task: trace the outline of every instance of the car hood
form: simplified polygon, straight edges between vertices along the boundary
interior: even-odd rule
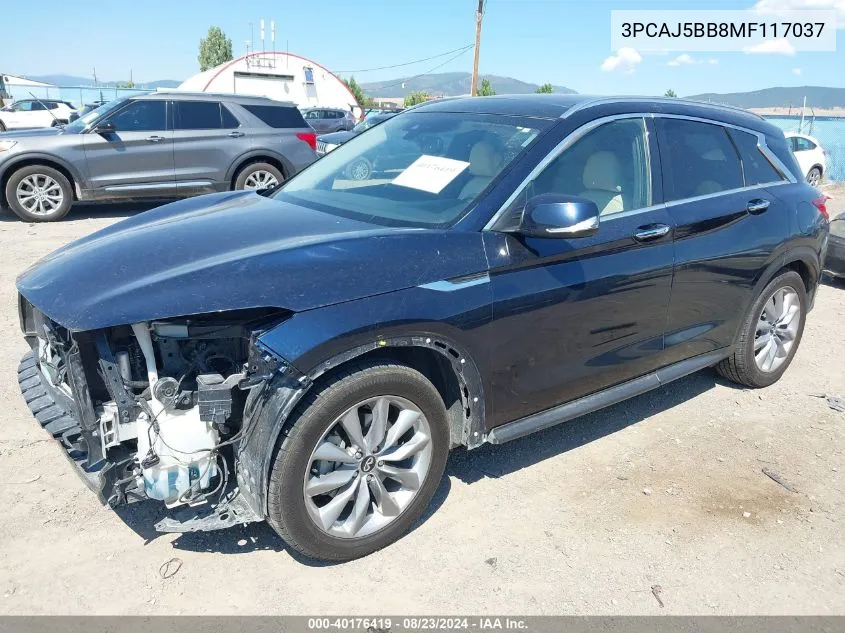
[[[327,143],[340,145],[348,141],[358,134],[350,131],[342,131],[320,135],[317,140]]]
[[[480,233],[458,231],[387,227],[345,218],[246,192],[230,192],[183,200],[132,217],[57,250],[21,274],[16,282],[19,292],[51,319],[72,330],[89,330],[149,320],[238,309],[269,307],[301,311],[482,271],[487,267]]]

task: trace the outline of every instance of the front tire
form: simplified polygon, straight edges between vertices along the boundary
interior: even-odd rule
[[[717,366],[718,373],[729,380],[753,388],[767,387],[779,380],[792,361],[802,338],[805,323],[807,300],[805,287],[801,276],[792,270],[779,275],[768,284],[752,306],[740,332],[732,354]]]
[[[7,203],[14,213],[23,220],[31,222],[45,222],[61,220],[71,208],[73,198],[73,189],[67,177],[56,169],[42,165],[29,165],[14,172],[8,181],[5,190]]]
[[[275,457],[268,487],[268,522],[291,547],[308,557],[342,562],[364,556],[393,543],[407,533],[429,505],[442,477],[450,444],[449,426],[443,401],[434,386],[417,370],[401,365],[380,362],[357,365],[327,378],[299,404]]]
[[[256,162],[248,165],[241,169],[235,180],[235,189],[238,190],[250,189],[255,190],[261,190],[268,189],[284,182],[284,176],[278,168],[271,164],[263,162]]]
[[[813,167],[808,173],[806,179],[807,183],[813,186],[817,187],[821,183],[822,177],[822,173],[820,167]]]

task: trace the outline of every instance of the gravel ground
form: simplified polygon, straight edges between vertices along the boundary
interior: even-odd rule
[[[16,386],[16,366],[26,347],[19,334],[13,282],[17,274],[52,249],[123,217],[127,209],[89,206],[75,209],[65,222],[33,226],[4,215],[0,220],[0,311],[0,400],[6,413],[0,446],[0,580],[0,614],[151,614],[519,614],[845,614],[845,418],[812,393],[845,395],[845,340],[836,333],[845,316],[845,286],[826,282],[821,288],[794,363],[777,385],[760,391],[741,390],[705,371],[614,407],[504,446],[454,452],[430,512],[411,534],[389,548],[353,563],[325,565],[295,557],[266,525],[260,523],[213,533],[159,535],[150,530],[158,508],[143,503],[115,513],[101,507],[27,410]],[[790,492],[761,472],[770,468],[798,492]],[[845,188],[830,202],[833,210],[845,211]],[[171,570],[182,564],[171,578],[162,578],[161,567],[173,558]]]

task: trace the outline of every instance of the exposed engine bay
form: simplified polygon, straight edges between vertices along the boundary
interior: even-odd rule
[[[264,325],[279,322],[279,311],[257,310],[139,323],[92,332],[69,332],[28,306],[22,306],[22,321],[35,354],[39,377],[54,401],[79,423],[76,427],[63,431],[61,440],[103,502],[112,507],[144,499],[160,500],[168,508],[212,505],[223,508],[223,499],[233,499],[236,447],[244,429],[243,413],[249,390],[265,381],[280,367],[277,361],[259,351],[254,339]]]

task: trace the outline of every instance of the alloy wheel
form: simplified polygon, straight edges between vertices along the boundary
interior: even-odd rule
[[[816,167],[810,170],[807,176],[807,183],[813,186],[818,186],[821,180],[821,173]]]
[[[320,530],[334,537],[345,538],[360,538],[384,529],[405,511],[417,495],[427,476],[432,460],[431,428],[423,413],[412,402],[396,396],[382,395],[359,403],[349,408],[330,425],[317,443],[310,457],[303,484],[303,493],[309,517]]]
[[[48,175],[35,173],[28,175],[19,182],[16,188],[16,197],[18,202],[24,210],[33,215],[46,216],[55,213],[62,205],[64,201],[64,194],[58,182]]]
[[[801,321],[801,305],[799,297],[796,291],[790,287],[778,288],[766,302],[758,319],[754,344],[754,351],[755,359],[758,369],[767,373],[776,371],[788,358],[795,341]]]
[[[255,189],[257,190],[270,188],[278,184],[278,181],[274,174],[268,171],[262,170],[256,170],[248,175],[244,182],[244,189]]]

